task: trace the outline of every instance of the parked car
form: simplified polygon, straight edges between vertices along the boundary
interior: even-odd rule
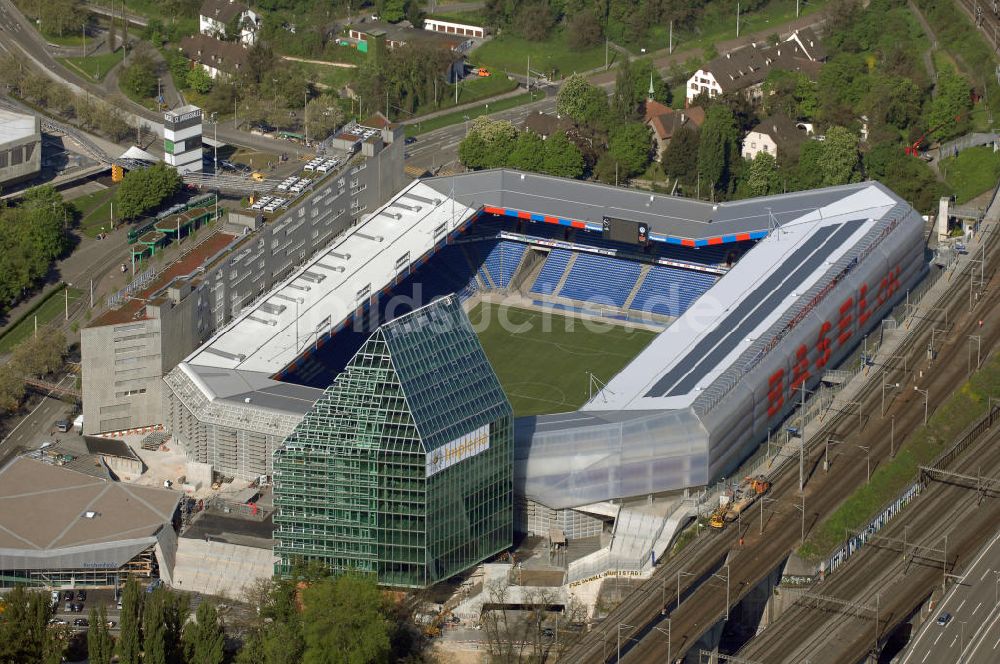
[[[937,620],[937,624],[943,626],[948,624],[952,620],[952,616],[949,612],[944,612],[938,616]]]
[[[61,420],[57,420],[55,424],[57,431],[62,432],[67,432],[71,429],[72,423],[68,420],[63,419]]]
[[[66,625],[69,623],[65,620],[60,618],[53,618],[49,621],[49,625],[60,626]]]
[[[73,620],[73,625],[79,627],[89,627],[89,623],[88,619],[84,618],[78,618]]]
[[[67,602],[64,606],[64,612],[67,613],[73,612],[74,610],[73,608],[74,604]]]
[[[85,602],[87,598],[87,594],[84,590],[79,590],[76,594],[76,601],[81,602]]]
[[[117,626],[117,622],[113,620],[108,620],[106,624],[107,628],[112,629],[116,627]]]

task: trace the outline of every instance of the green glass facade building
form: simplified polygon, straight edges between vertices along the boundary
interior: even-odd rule
[[[423,588],[461,572],[512,545],[512,492],[513,419],[511,407],[458,299],[451,295],[381,326],[366,342],[274,455],[275,553],[279,560],[276,573],[287,574],[296,560],[320,560],[336,571],[358,570],[376,575],[380,585]]]

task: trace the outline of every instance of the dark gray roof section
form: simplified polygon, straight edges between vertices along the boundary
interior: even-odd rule
[[[717,364],[718,358],[726,356],[784,299],[835,250],[864,223],[863,219],[821,227],[802,244],[796,251],[749,294],[743,298],[725,320],[700,339],[696,346],[674,367],[659,379],[644,396],[649,397],[675,396],[688,393],[695,388],[709,370]]]
[[[98,455],[110,456],[131,459],[139,459],[128,445],[123,440],[115,439],[109,439],[96,436],[84,436],[85,442],[88,453]]]
[[[653,233],[696,240],[757,231],[765,231],[844,198],[847,194],[869,187],[872,183],[865,183],[714,204],[709,202],[622,188],[596,183],[502,169],[496,169],[426,179],[422,181],[439,192],[475,209],[485,205],[525,211],[600,225],[604,216],[620,218],[648,223]]]
[[[261,373],[251,371],[222,369],[189,364],[190,369],[211,389],[217,400],[226,401],[236,404],[251,404],[255,407],[284,413],[305,415],[323,394],[323,390],[306,386],[276,381]]]

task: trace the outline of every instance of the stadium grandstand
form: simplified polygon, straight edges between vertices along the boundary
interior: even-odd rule
[[[466,310],[497,294],[526,308],[642,326],[658,332],[650,343],[580,408],[515,419],[513,477],[515,499],[557,515],[609,500],[673,492],[704,486],[736,468],[792,409],[798,389],[815,387],[827,367],[835,367],[925,272],[921,215],[880,183],[870,182],[726,203],[711,203],[509,170],[493,170],[416,181],[321,251],[196,350],[166,376],[165,424],[194,460],[212,464],[220,472],[247,477],[272,473],[272,454],[297,427],[380,326],[452,293]]]

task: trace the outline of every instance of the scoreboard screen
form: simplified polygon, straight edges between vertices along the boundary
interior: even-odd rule
[[[632,244],[646,245],[649,241],[649,228],[647,223],[643,222],[639,222],[604,216],[603,219],[603,237],[613,241]]]

